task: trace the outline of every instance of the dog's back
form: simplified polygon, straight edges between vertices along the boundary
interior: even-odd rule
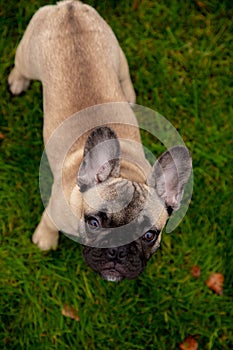
[[[15,65],[20,67],[21,74],[29,79],[37,79],[42,81],[43,85],[45,125],[45,142],[49,137],[53,130],[67,117],[84,108],[94,105],[110,102],[135,101],[135,94],[129,76],[127,62],[114,34],[108,25],[93,8],[78,1],[69,0],[58,3],[58,5],[42,7],[33,17],[17,50]],[[49,125],[52,117],[53,124]]]

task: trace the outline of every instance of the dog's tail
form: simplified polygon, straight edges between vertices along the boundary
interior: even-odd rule
[[[81,1],[73,0],[62,0],[58,2],[57,3],[58,6],[69,5],[69,4],[74,5],[72,4],[79,5],[83,5]]]

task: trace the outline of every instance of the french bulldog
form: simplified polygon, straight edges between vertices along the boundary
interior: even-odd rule
[[[162,231],[171,213],[179,209],[186,184],[190,176],[192,166],[190,153],[185,146],[175,146],[163,153],[151,167],[146,159],[141,142],[139,128],[131,104],[135,103],[135,94],[130,77],[126,58],[114,34],[109,26],[93,8],[78,1],[69,0],[40,8],[32,18],[16,51],[15,64],[8,78],[11,93],[17,95],[28,89],[31,80],[38,80],[42,81],[44,118],[43,136],[47,155],[54,179],[49,202],[33,235],[32,240],[41,250],[48,250],[58,245],[59,230],[80,241],[83,246],[84,259],[91,268],[108,281],[120,281],[125,278],[134,279],[143,271],[148,260],[160,245]]]

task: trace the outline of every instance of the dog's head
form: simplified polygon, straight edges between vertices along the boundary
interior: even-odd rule
[[[179,209],[185,186],[189,178],[191,170],[191,158],[187,148],[180,146],[173,147],[162,155],[155,163],[148,179],[145,183],[138,183],[121,177],[120,164],[120,143],[114,131],[107,127],[100,127],[91,132],[86,142],[84,150],[84,158],[79,171],[78,181],[79,188],[83,195],[82,218],[79,230],[87,238],[88,244],[83,246],[83,254],[88,265],[105,279],[111,281],[119,281],[125,278],[132,279],[137,277],[144,269],[149,258],[159,247],[163,228],[171,212]]]

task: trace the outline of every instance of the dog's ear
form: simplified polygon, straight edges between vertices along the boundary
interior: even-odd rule
[[[164,201],[166,206],[170,212],[174,210],[178,210],[183,196],[185,186],[190,176],[192,167],[192,162],[190,154],[187,148],[183,146],[176,146],[171,148],[160,156],[155,163],[152,170],[152,174],[149,180],[149,186],[154,187],[156,190],[160,198]]]
[[[82,162],[79,170],[77,182],[81,192],[83,192],[90,188],[96,184],[107,180],[110,176],[114,177],[118,177],[120,172],[120,146],[119,142],[115,133],[111,128],[103,126],[94,129],[90,134],[87,139],[84,149],[84,158]]]

